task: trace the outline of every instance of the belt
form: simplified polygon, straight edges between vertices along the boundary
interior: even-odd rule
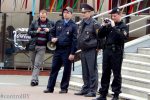
[[[65,46],[61,46],[59,45],[58,44],[57,49],[65,49],[70,48],[70,45]]]
[[[114,44],[107,44],[106,46],[105,44],[105,49],[106,49],[119,50],[123,50],[123,46],[118,45]]]

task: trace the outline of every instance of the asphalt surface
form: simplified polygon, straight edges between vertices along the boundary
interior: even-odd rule
[[[0,100],[91,100],[95,98],[91,97],[78,96],[74,95],[75,91],[76,93],[77,91],[70,90],[69,89],[67,94],[59,94],[60,89],[57,87],[55,88],[54,93],[43,93],[43,89],[44,91],[46,88],[48,77],[49,76],[41,76],[39,77],[40,81],[39,85],[31,88],[30,83],[31,76],[29,75],[0,75]],[[110,100],[110,98],[107,99]]]

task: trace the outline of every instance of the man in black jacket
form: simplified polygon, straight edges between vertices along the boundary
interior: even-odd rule
[[[121,76],[121,69],[123,57],[124,47],[124,43],[126,39],[127,41],[128,33],[128,28],[125,24],[121,19],[121,14],[118,8],[114,8],[111,13],[111,15],[112,19],[105,19],[103,25],[102,23],[102,27],[99,31],[99,38],[106,38],[105,46],[103,50],[103,57],[102,70],[101,85],[101,89],[100,87],[99,92],[101,95],[97,98],[93,100],[106,100],[106,95],[107,97],[110,82],[111,72],[113,73],[114,78],[111,85],[112,89],[112,90],[114,93],[112,100],[117,100],[119,99],[119,95],[121,92],[122,77]]]
[[[98,78],[97,61],[97,53],[98,45],[97,34],[99,27],[100,29],[100,24],[94,19],[92,17],[92,11],[94,11],[94,10],[90,5],[86,4],[81,4],[81,11],[83,19],[80,24],[79,27],[79,33],[77,37],[77,45],[78,49],[81,49],[81,54],[82,72],[82,76],[84,84],[83,85],[81,90],[77,93],[74,94],[77,95],[84,95],[86,97],[95,97],[96,95],[97,90],[98,86]]]
[[[67,93],[68,91],[69,82],[71,73],[71,66],[72,62],[74,59],[75,53],[77,49],[76,48],[77,40],[76,35],[77,37],[77,26],[73,20],[71,19],[72,17],[73,9],[71,7],[67,7],[62,11],[63,17],[63,19],[56,22],[55,26],[52,30],[51,33],[52,31],[51,41],[55,43],[56,45],[56,49],[53,58],[52,64],[52,68],[50,76],[48,82],[47,89],[43,91],[45,92],[43,93],[53,93],[58,73],[62,65],[64,66],[64,69],[61,83],[60,87],[61,89],[59,93]]]
[[[30,41],[35,40],[34,43],[35,41],[35,47],[32,47],[32,49],[30,48],[31,46],[29,45],[29,48],[28,48],[30,52],[31,56],[32,67],[33,66],[34,68],[33,69],[31,82],[31,86],[35,86],[38,85],[39,81],[38,78],[40,70],[40,65],[42,64],[46,48],[46,46],[50,32],[50,30],[54,25],[54,23],[48,20],[47,17],[47,11],[45,10],[41,10],[39,16],[40,16],[38,20],[33,21],[31,25],[30,26],[28,32],[30,36],[31,34],[32,40]]]

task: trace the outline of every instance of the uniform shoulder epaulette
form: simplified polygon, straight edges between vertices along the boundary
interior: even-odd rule
[[[55,23],[59,23],[63,21],[62,20],[59,20]]]
[[[96,24],[98,24],[98,21],[95,19],[93,19],[93,23]]]

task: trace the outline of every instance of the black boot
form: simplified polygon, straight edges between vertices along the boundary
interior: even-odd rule
[[[35,81],[31,81],[31,86],[37,86],[38,84],[39,83]]]
[[[119,100],[119,95],[118,94],[114,94],[112,99],[110,100]]]
[[[63,89],[65,90],[62,89],[58,92],[61,94],[69,92],[67,91],[69,90]]]
[[[42,92],[46,93],[53,93],[54,90],[47,89]]]
[[[101,95],[95,99],[92,100],[107,100],[106,97],[106,95]]]
[[[81,90],[82,91],[80,91],[76,93],[73,94],[75,95],[84,95],[88,93],[86,92],[85,92]]]

